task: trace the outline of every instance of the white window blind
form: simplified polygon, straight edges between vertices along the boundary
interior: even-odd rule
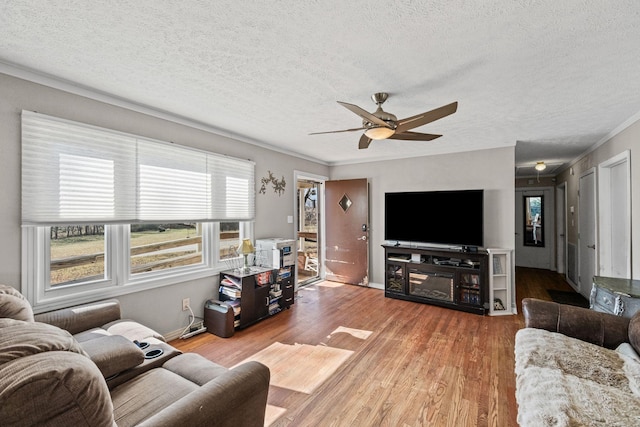
[[[198,221],[245,221],[254,219],[255,212],[254,163],[159,141],[57,118],[33,112],[22,111],[22,225],[51,225],[60,224]]]

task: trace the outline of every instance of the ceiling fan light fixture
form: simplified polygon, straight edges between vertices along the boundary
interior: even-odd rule
[[[538,172],[545,170],[547,166],[546,165],[544,162],[540,161],[539,162],[538,161],[534,167]]]
[[[367,129],[364,133],[367,137],[374,140],[378,140],[387,139],[395,133],[395,130],[390,128],[379,126],[381,127],[374,127]]]

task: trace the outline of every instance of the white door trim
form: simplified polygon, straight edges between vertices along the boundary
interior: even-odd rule
[[[325,242],[325,219],[324,210],[325,202],[324,183],[329,179],[328,177],[302,171],[294,170],[294,185],[292,185],[294,193],[293,202],[293,237],[298,235],[297,225],[298,223],[298,209],[297,184],[299,180],[306,180],[315,181],[321,184],[319,187],[318,202],[321,210],[318,214],[319,218],[318,255],[318,275],[323,280],[325,276],[324,263],[320,261],[325,259],[325,246],[323,242]],[[298,270],[296,267],[296,277],[293,279],[297,290],[298,274]]]

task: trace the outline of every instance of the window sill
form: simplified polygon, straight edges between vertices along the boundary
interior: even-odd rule
[[[36,314],[67,307],[130,294],[147,291],[209,277],[213,277],[225,269],[223,266],[218,268],[203,268],[193,271],[177,274],[163,275],[160,277],[149,277],[137,280],[131,281],[126,284],[108,287],[91,291],[77,293],[73,295],[63,295],[41,298],[37,301],[32,303],[34,314]]]

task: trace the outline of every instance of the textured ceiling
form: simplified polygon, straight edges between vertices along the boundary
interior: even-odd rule
[[[516,145],[516,172],[524,176],[538,160],[559,165],[580,155],[639,115],[640,106],[640,2],[608,0],[474,1],[429,0],[415,1],[194,1],[38,1],[0,0],[0,71],[32,71],[204,124],[228,135],[331,164],[340,164],[510,146]],[[445,135],[431,142],[375,140],[367,150],[358,150],[359,131],[312,136],[308,133],[360,127],[361,119],[335,102],[344,100],[372,112],[376,108],[369,96],[382,91],[391,93],[383,108],[402,119],[458,100],[457,113],[413,130]]]

